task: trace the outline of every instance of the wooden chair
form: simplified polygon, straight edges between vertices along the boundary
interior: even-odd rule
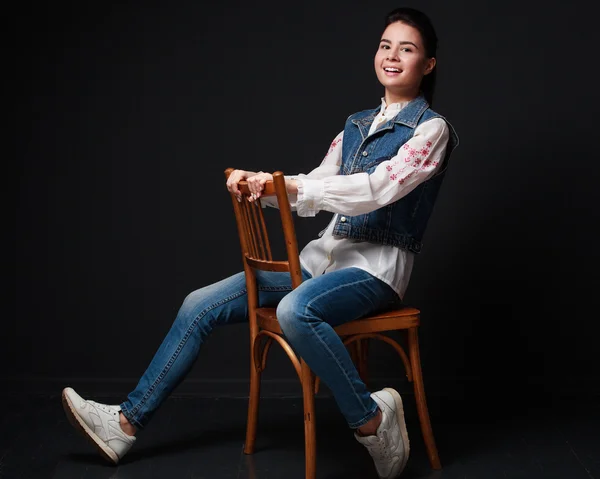
[[[257,427],[261,372],[265,369],[268,352],[273,341],[278,342],[290,359],[300,380],[303,396],[305,435],[305,479],[314,479],[316,474],[316,437],[314,407],[314,395],[318,390],[319,381],[304,361],[296,355],[285,339],[277,320],[275,308],[259,308],[255,270],[290,272],[292,287],[296,288],[302,281],[301,268],[293,218],[286,190],[284,175],[279,171],[273,174],[273,181],[266,184],[263,196],[276,196],[278,203],[287,256],[287,260],[273,260],[269,235],[260,201],[252,202],[246,201],[250,193],[245,182],[239,183],[244,201],[238,202],[235,196],[231,194],[240,241],[248,294],[251,368],[250,373],[250,392],[246,438],[244,453],[253,454]],[[418,340],[418,328],[420,320],[420,310],[410,307],[403,308],[349,322],[334,328],[350,351],[363,381],[367,382],[367,345],[369,339],[379,339],[389,344],[397,351],[403,362],[408,380],[413,383],[418,415],[427,453],[433,469],[442,469],[431,426],[426,400],[422,376]],[[397,341],[381,333],[402,330],[407,334],[408,356]],[[230,168],[225,171],[227,179],[234,169]]]

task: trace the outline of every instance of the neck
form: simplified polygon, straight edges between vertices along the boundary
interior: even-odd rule
[[[408,92],[397,92],[399,91],[393,92],[386,89],[384,97],[386,104],[389,105],[393,103],[397,103],[410,101],[416,98],[419,94],[419,90]]]

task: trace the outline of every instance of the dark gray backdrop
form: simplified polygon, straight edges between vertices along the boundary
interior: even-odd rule
[[[401,3],[346,1],[269,4],[242,2],[175,2],[168,4],[61,3],[21,12],[15,19],[16,167],[4,183],[16,183],[15,276],[15,309],[5,315],[1,345],[3,380],[11,390],[56,391],[70,384],[90,394],[127,393],[154,354],[187,292],[237,272],[241,266],[231,206],[223,184],[225,167],[306,172],[318,165],[349,113],[376,106],[383,92],[371,66],[386,13]],[[418,257],[406,300],[424,311],[421,338],[426,386],[432,394],[490,397],[515,392],[567,394],[599,390],[596,312],[598,250],[592,227],[598,225],[597,81],[590,74],[599,38],[584,2],[485,2],[467,0],[406,2],[429,13],[440,36],[438,86],[434,107],[452,122],[461,138],[427,232],[423,253]],[[246,325],[237,325],[215,332],[179,393],[223,395],[246,395],[248,371]],[[300,394],[292,368],[275,347],[265,377],[265,394]],[[372,346],[372,375],[377,381],[407,389],[399,362],[384,344]],[[298,222],[300,240],[304,245],[331,217],[325,213]]]

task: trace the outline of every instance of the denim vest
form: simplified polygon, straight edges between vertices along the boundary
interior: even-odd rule
[[[406,105],[394,118],[386,123],[370,136],[368,134],[371,125],[380,108],[355,113],[348,118],[345,125],[343,138],[341,174],[348,175],[363,172],[371,174],[380,163],[396,156],[401,146],[413,137],[415,128],[424,122],[434,118],[442,118],[447,122],[450,134],[441,170],[399,200],[369,213],[356,216],[338,216],[332,233],[336,236],[394,246],[417,253],[421,252],[423,235],[447,168],[451,153],[458,144],[458,138],[454,129],[443,117],[432,110],[423,96],[419,96]]]

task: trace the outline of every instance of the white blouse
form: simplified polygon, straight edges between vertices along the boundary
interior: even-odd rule
[[[340,175],[342,153],[343,131],[336,136],[320,166],[308,173],[287,177],[298,181],[298,195],[290,195],[290,201],[299,216],[314,216],[321,210],[335,213],[323,235],[307,244],[300,253],[301,264],[314,277],[343,268],[354,267],[361,268],[388,284],[403,299],[410,278],[414,259],[414,253],[396,247],[333,236],[333,228],[338,215],[354,216],[370,212],[399,200],[433,175],[443,161],[449,136],[448,127],[444,119],[435,118],[421,124],[415,129],[413,137],[400,148],[396,156],[379,164],[372,174],[360,173],[349,175]],[[374,120],[368,135],[373,134],[379,126],[394,118],[409,102],[395,103],[388,106],[382,97],[381,110]]]

